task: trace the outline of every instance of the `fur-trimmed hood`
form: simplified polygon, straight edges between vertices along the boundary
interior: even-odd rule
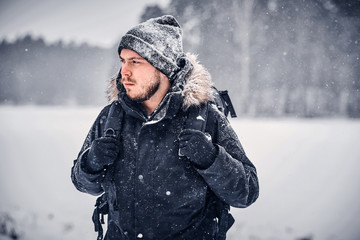
[[[175,79],[170,90],[170,91],[175,89],[181,91],[183,98],[182,108],[187,109],[192,106],[198,106],[203,103],[210,101],[214,98],[211,77],[208,71],[198,61],[196,55],[187,52],[186,56],[187,58],[193,66],[193,68],[185,78],[185,81],[177,80]],[[117,82],[117,74],[110,80],[107,92],[108,101],[111,102],[118,100],[118,96],[121,90],[118,89]],[[174,88],[175,84],[178,87]]]

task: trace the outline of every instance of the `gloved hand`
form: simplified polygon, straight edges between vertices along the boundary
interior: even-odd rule
[[[215,160],[218,150],[211,141],[211,137],[198,130],[190,129],[184,129],[179,135],[178,140],[179,138],[179,155],[188,157],[195,165],[198,168],[205,169],[211,166]]]
[[[88,153],[86,161],[85,166],[89,172],[96,172],[101,170],[107,165],[113,164],[116,159],[120,149],[120,145],[118,141],[114,138],[110,137],[100,137],[102,138],[95,139],[92,143],[91,147]]]

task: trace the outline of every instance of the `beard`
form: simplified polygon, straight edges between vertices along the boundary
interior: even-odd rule
[[[154,73],[148,81],[148,84],[144,86],[142,86],[141,92],[135,95],[132,95],[131,92],[133,90],[126,90],[127,95],[130,99],[139,103],[141,103],[145,101],[150,99],[158,90],[160,85],[160,73],[159,71],[155,71]],[[136,81],[130,78],[128,79],[122,79],[122,81],[126,81],[137,84],[136,83]]]

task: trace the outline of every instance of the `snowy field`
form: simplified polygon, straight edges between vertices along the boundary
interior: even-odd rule
[[[239,119],[231,121],[249,157],[257,167],[260,183],[260,196],[257,202],[247,209],[231,209],[237,222],[227,235],[229,240],[246,239],[252,240],[265,239],[276,239],[353,240],[360,239],[360,149],[359,145],[360,135],[360,121],[341,119]],[[73,186],[70,179],[70,169],[86,135],[101,108],[23,107],[0,107],[0,240],[11,239],[2,235],[3,228],[1,222],[7,221],[8,228],[15,228],[21,239],[32,240],[55,240],[96,239],[91,220],[92,211],[95,197],[78,192]]]

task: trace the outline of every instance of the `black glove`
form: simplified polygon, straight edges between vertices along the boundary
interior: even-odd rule
[[[101,170],[107,165],[113,164],[117,157],[120,149],[120,145],[118,141],[114,138],[110,137],[100,137],[102,138],[95,139],[92,143],[91,147],[88,153],[85,165],[85,168],[90,172],[97,172]]]
[[[214,145],[211,140],[210,135],[205,134],[199,130],[189,129],[184,129],[180,134],[178,138],[179,140],[179,155],[188,157],[195,165],[198,168],[205,169],[211,166],[215,160],[218,150]]]

